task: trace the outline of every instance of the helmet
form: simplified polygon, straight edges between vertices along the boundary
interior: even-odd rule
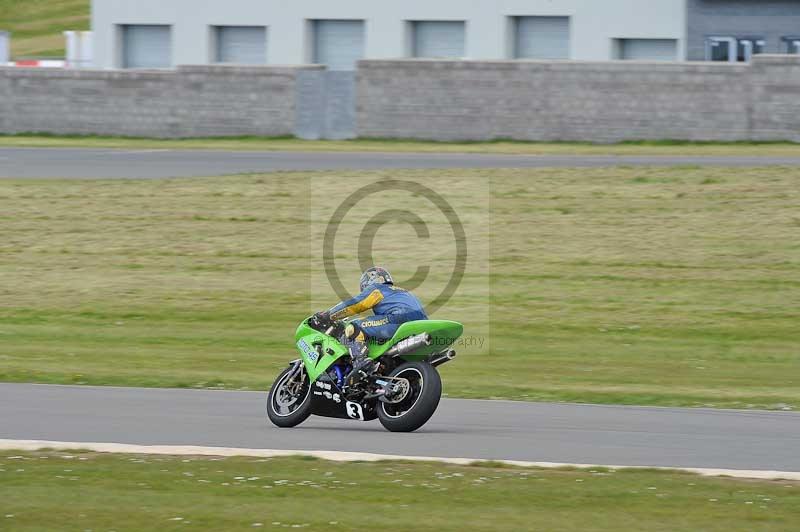
[[[383,268],[379,267],[371,267],[362,273],[360,280],[360,291],[364,291],[369,286],[376,283],[389,284],[393,284],[393,280],[391,274]]]

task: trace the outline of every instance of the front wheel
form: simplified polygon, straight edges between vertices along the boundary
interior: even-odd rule
[[[311,414],[311,386],[305,368],[302,364],[296,371],[294,366],[287,368],[278,376],[271,389],[268,396],[267,414],[270,420],[274,425],[284,428],[293,427],[305,421]]]
[[[441,379],[437,370],[427,362],[408,362],[400,366],[390,373],[389,377],[403,379],[408,382],[404,395],[397,402],[378,402],[377,415],[382,425],[388,430],[394,432],[412,432],[424,425],[436,411],[441,397],[442,387]]]

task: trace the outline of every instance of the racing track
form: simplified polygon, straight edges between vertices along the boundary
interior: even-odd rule
[[[528,403],[497,401],[444,400],[434,418],[416,434],[393,434],[384,431],[378,422],[363,423],[313,418],[296,429],[276,429],[266,422],[265,393],[247,392],[53,386],[0,383],[0,439],[209,446],[278,449],[358,451],[388,454],[602,464],[800,471],[800,413]],[[0,148],[0,177],[159,178],[293,170],[409,168],[578,167],[625,165],[712,165],[729,166],[800,165],[800,158],[740,157],[664,157],[528,156],[433,154],[255,152]]]
[[[193,150],[133,150],[50,148],[0,148],[0,178],[156,178],[224,175],[242,173],[281,171],[348,170],[470,168],[602,167],[624,165],[643,166],[707,165],[732,167],[777,165],[788,166],[800,166],[800,157],[644,156],[531,156],[506,155],[366,152],[362,153],[209,151]]]
[[[400,455],[626,465],[792,471],[800,471],[800,413],[532,403],[504,401],[443,400],[438,411],[427,425],[414,434],[387,433],[377,421],[361,422],[313,417],[295,429],[279,429],[268,423],[265,410],[266,392],[251,392],[0,384],[0,439],[10,439],[141,444],[146,445],[190,445],[245,448],[354,451]]]

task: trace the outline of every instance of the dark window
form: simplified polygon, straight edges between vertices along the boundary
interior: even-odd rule
[[[752,56],[763,53],[765,41],[761,39],[738,39],[737,56],[737,61],[744,62],[751,60]]]
[[[764,39],[760,38],[743,37],[739,38],[730,36],[715,36],[706,39],[706,60],[712,61],[731,62],[745,62],[751,60],[752,56],[763,53],[765,45]]]
[[[782,39],[784,43],[785,48],[785,52],[789,54],[800,54],[800,36],[795,37],[785,37]]]
[[[710,61],[727,62],[734,62],[734,49],[736,46],[736,40],[732,37],[711,37],[706,40],[706,60]]]

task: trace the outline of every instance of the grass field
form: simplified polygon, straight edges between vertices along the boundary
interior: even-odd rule
[[[475,259],[483,268],[468,272],[461,294],[451,302],[445,316],[465,322],[467,335],[487,335],[486,321],[490,319],[489,349],[471,351],[442,369],[449,396],[635,404],[787,409],[800,407],[800,213],[800,169],[612,168],[606,169],[400,171],[364,173],[302,173],[156,181],[0,181],[0,380],[24,382],[265,389],[285,362],[295,356],[292,340],[295,325],[321,302],[313,281],[319,240],[309,243],[311,200],[379,178],[398,177],[438,183],[463,203],[462,212],[492,209],[485,221],[492,247]],[[378,255],[402,279],[430,253],[407,227],[398,226]],[[353,265],[344,281],[355,284],[358,267],[354,250],[339,249],[337,259]]]
[[[361,151],[388,152],[471,153],[534,155],[629,155],[740,156],[777,156],[800,157],[800,144],[788,142],[734,142],[638,141],[613,144],[604,144],[565,142],[533,142],[502,140],[483,142],[442,142],[389,139],[324,140],[310,141],[291,138],[240,137],[226,138],[184,139],[162,139],[80,136],[22,135],[0,135],[0,147],[66,147],[144,149],[177,149],[287,151]]]
[[[359,530],[398,523],[413,523],[414,530],[579,530],[588,532],[640,530],[657,531],[791,531],[800,519],[800,483],[785,481],[749,481],[698,477],[691,474],[642,470],[550,470],[499,468],[488,464],[468,466],[398,462],[338,463],[302,458],[265,459],[150,456],[45,451],[36,453],[0,452],[0,527],[5,531],[54,530],[251,530],[256,529]]]
[[[65,40],[62,32],[69,30],[88,30],[90,22],[90,2],[86,0],[0,0],[0,30],[10,31],[12,35],[12,58],[33,57],[64,57]]]

